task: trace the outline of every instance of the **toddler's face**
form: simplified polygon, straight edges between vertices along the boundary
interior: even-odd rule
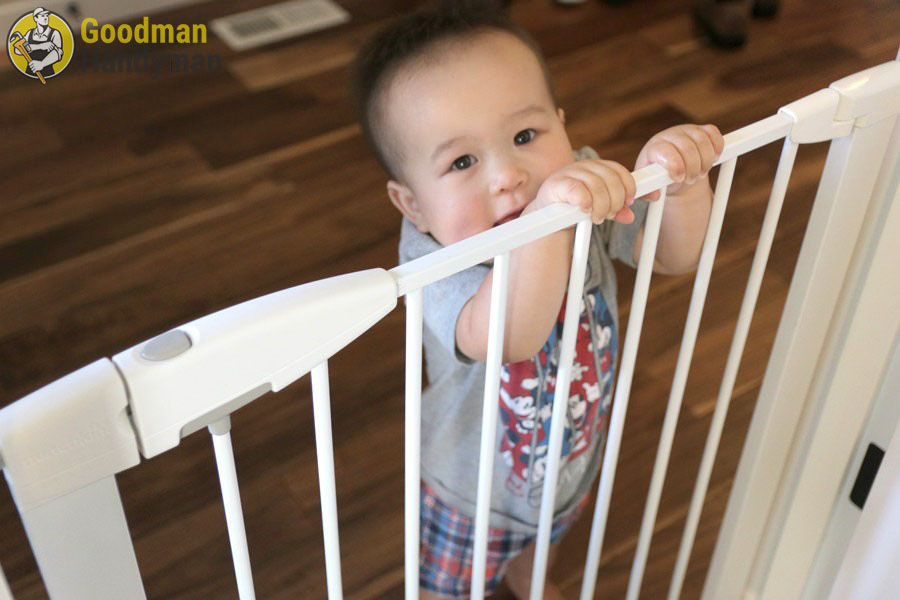
[[[571,146],[564,128],[563,112],[555,107],[537,59],[528,46],[509,33],[486,33],[471,40],[451,43],[435,55],[420,60],[394,78],[384,98],[386,130],[392,135],[403,182],[391,181],[387,186],[392,201],[421,231],[430,233],[441,245],[448,245],[517,217],[535,197],[541,184],[550,174],[573,161]]]

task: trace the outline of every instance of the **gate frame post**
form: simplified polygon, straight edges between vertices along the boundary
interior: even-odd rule
[[[864,284],[880,232],[879,222],[896,193],[900,147],[900,127],[894,126],[900,107],[900,63],[894,60],[833,83],[827,93],[836,103],[830,117],[834,125],[819,128],[821,139],[814,138],[816,128],[803,128],[805,98],[781,110],[798,120],[790,139],[803,143],[833,139],[826,162],[732,490],[706,580],[703,600],[718,598],[796,598],[808,574],[829,515],[798,527],[803,518],[796,508],[806,498],[813,482],[824,485],[817,501],[831,507],[845,469],[852,449],[813,474],[809,467],[822,457],[810,452],[824,415],[832,415],[851,404],[858,418],[845,423],[836,447],[843,447],[857,439],[878,387],[858,398],[836,397],[830,394],[848,337],[847,330],[858,306],[860,288]],[[790,547],[791,561],[779,560],[776,571],[773,560]],[[871,361],[887,360],[890,344],[881,357],[879,346]],[[847,121],[854,123],[848,136],[839,138]]]
[[[110,360],[100,359],[30,394],[0,411],[0,451],[3,469],[50,598],[129,600],[146,598],[114,474],[139,464],[137,439],[127,413],[128,400],[124,382]]]

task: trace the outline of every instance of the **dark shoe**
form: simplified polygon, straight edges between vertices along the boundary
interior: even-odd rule
[[[779,0],[754,0],[752,7],[752,16],[759,18],[771,18],[775,16],[779,9]]]
[[[693,5],[693,14],[696,21],[708,36],[714,45],[721,48],[736,48],[741,46],[745,43],[747,34],[747,21],[744,2],[738,0],[730,1],[696,0]]]

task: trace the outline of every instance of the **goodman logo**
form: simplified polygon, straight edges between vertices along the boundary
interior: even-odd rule
[[[140,44],[171,44],[175,43],[184,44],[190,43],[194,44],[207,43],[207,30],[205,25],[201,24],[188,25],[183,23],[178,25],[150,23],[149,17],[144,16],[142,22],[133,27],[128,24],[123,24],[116,27],[110,24],[99,25],[98,21],[93,18],[84,18],[81,27],[81,33],[82,41],[88,44],[93,44],[98,42],[111,43],[115,41],[125,44],[132,42]]]
[[[149,73],[154,81],[161,73],[222,73],[222,57],[217,54],[189,54],[160,51],[181,45],[201,45],[207,43],[207,27],[203,24],[178,24],[152,23],[146,15],[137,25],[100,23],[96,18],[88,17],[83,19],[80,29],[81,37],[78,55],[74,62],[75,40],[71,28],[64,18],[53,12],[39,7],[21,16],[10,29],[8,37],[8,56],[19,72],[44,84],[69,66],[70,62],[80,63],[80,72],[105,73]],[[116,52],[107,51],[110,44],[115,44]]]
[[[81,71],[99,73],[150,73],[154,81],[162,72],[181,73],[222,72],[222,56],[215,54],[189,54],[151,51],[152,45],[173,46],[183,44],[199,45],[207,43],[207,27],[202,24],[169,24],[151,23],[149,17],[144,16],[138,25],[122,24],[117,26],[107,23],[102,25],[94,18],[85,18],[81,25],[81,38],[83,45],[79,54]],[[115,53],[105,52],[101,49],[103,45],[114,43],[122,45],[132,51]],[[140,49],[135,53],[135,47]]]
[[[47,80],[58,75],[68,67],[74,53],[74,38],[71,28],[65,19],[56,13],[38,7],[31,12],[23,15],[12,25],[7,36],[7,45],[8,55],[15,68],[26,77],[37,80],[46,86]]]

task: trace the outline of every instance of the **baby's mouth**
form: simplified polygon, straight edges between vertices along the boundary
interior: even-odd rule
[[[521,215],[524,209],[520,209],[508,214],[495,223],[494,227],[501,225],[513,220]]]

